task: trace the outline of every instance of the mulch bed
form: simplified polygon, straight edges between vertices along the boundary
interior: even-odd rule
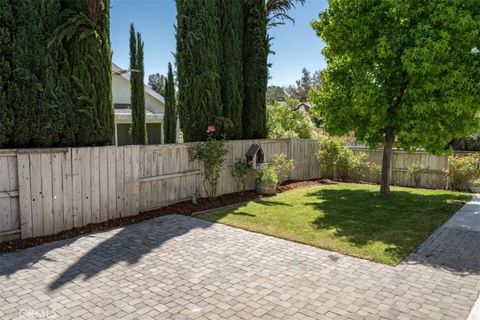
[[[248,201],[264,197],[258,194],[254,191],[246,191],[237,193],[225,194],[212,199],[200,198],[195,206],[190,200],[177,203],[133,216],[119,218],[100,223],[90,224],[85,226],[64,231],[57,234],[25,239],[19,239],[0,243],[0,254],[18,251],[27,248],[50,242],[67,239],[81,235],[95,232],[104,231],[140,222],[154,218],[170,214],[178,214],[190,216],[194,213],[222,207],[234,204]],[[279,193],[294,189],[329,183],[334,183],[334,181],[322,179],[313,179],[315,180],[295,181],[288,181],[277,188]]]

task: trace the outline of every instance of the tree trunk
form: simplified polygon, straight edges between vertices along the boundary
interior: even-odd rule
[[[382,172],[380,193],[385,196],[390,193],[391,169],[391,162],[392,154],[394,139],[394,135],[393,128],[389,127],[385,129],[385,141],[383,153]]]

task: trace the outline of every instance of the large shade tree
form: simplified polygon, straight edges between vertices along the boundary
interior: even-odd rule
[[[314,94],[313,101],[324,117],[326,130],[331,133],[341,135],[354,130],[357,139],[374,147],[383,143],[383,156],[381,194],[389,194],[391,157],[394,144],[407,150],[422,148],[437,154],[445,152],[447,143],[453,138],[467,135],[478,126],[477,115],[480,109],[480,0],[453,1],[449,0],[421,1],[410,1],[330,0],[328,9],[311,24],[326,45],[323,51],[327,61],[327,68],[322,75],[322,89]]]

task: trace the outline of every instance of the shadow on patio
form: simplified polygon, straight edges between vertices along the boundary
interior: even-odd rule
[[[91,278],[100,272],[106,270],[114,265],[123,261],[131,265],[138,263],[142,257],[157,248],[170,239],[183,235],[196,228],[209,228],[213,223],[205,222],[199,223],[198,219],[188,219],[179,223],[171,219],[170,220],[168,215],[163,217],[146,221],[136,224],[124,227],[118,232],[104,240],[84,255],[60,275],[54,282],[49,285],[49,289],[54,290],[78,277],[83,275],[85,279]],[[153,231],[158,231],[158,233],[150,233]]]

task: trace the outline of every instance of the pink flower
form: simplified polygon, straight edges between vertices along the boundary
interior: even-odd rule
[[[212,126],[208,126],[206,133],[208,134],[212,133],[216,131],[216,129],[214,125],[210,125]]]

